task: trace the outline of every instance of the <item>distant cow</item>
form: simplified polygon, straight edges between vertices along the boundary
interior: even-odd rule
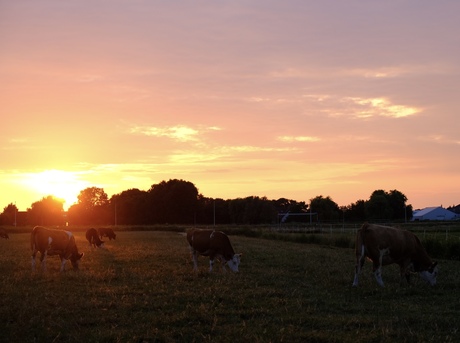
[[[5,239],[9,239],[9,237],[5,229],[4,228],[0,228],[0,237]]]
[[[84,254],[79,252],[75,242],[75,239],[71,232],[59,230],[48,229],[37,225],[32,231],[31,236],[32,262],[32,269],[35,270],[35,258],[38,251],[41,254],[40,259],[42,266],[42,270],[46,271],[46,261],[47,255],[59,255],[61,262],[60,272],[64,271],[66,262],[69,258],[74,269],[78,269],[78,265],[80,260]]]
[[[224,270],[225,270],[225,263],[229,266],[232,271],[237,272],[240,261],[241,254],[235,254],[228,237],[224,232],[204,229],[192,229],[187,232],[187,240],[190,246],[194,264],[194,269],[197,270],[197,261],[198,255],[209,256],[210,260],[210,266],[209,271],[212,271],[214,260],[216,258],[221,262]]]
[[[386,226],[365,223],[357,233],[355,250],[356,254],[356,262],[353,286],[357,286],[359,274],[364,264],[366,257],[373,262],[373,271],[377,282],[380,286],[384,286],[382,278],[382,266],[397,263],[400,267],[401,284],[405,276],[409,283],[410,272],[418,272],[422,278],[432,286],[436,284],[436,278],[438,270],[437,265],[437,261],[433,263],[423,247],[419,239],[412,232]]]
[[[110,228],[100,228],[98,229],[100,238],[101,240],[104,236],[109,238],[109,240],[116,239],[116,235],[112,229]]]
[[[104,245],[104,241],[102,241],[99,237],[97,230],[93,228],[91,228],[86,231],[86,238],[88,241],[91,248],[92,250],[93,246],[96,248],[105,248]]]

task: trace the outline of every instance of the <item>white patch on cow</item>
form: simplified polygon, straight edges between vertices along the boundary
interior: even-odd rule
[[[379,268],[377,268],[374,272],[375,277],[377,282],[380,286],[384,287],[384,284],[382,278],[382,266],[379,266]]]
[[[421,271],[420,274],[421,278],[432,286],[436,285],[436,279],[438,271],[438,267],[436,266],[433,270],[433,272],[425,271]]]
[[[61,266],[60,270],[62,273],[65,269],[65,265],[67,260],[64,258],[62,259],[61,260]],[[77,263],[78,265],[78,262]]]
[[[382,267],[383,257],[388,254],[389,254],[389,249],[387,248],[385,249],[379,249],[380,256],[379,257],[379,266],[374,272],[375,277],[378,284],[383,287],[384,285],[382,277]]]
[[[194,249],[191,245],[190,247],[191,253],[194,266],[194,270],[197,270],[198,268],[197,262],[198,258],[198,252],[194,250]],[[193,237],[192,238],[193,240]]]
[[[230,269],[234,272],[238,272],[238,267],[240,263],[241,258],[241,254],[234,254],[233,258],[227,262],[228,265]]]

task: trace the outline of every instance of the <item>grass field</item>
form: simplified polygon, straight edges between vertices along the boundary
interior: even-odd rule
[[[106,242],[107,250],[90,250],[82,232],[75,233],[79,249],[85,253],[78,272],[71,271],[69,262],[65,273],[59,274],[59,258],[49,257],[47,273],[31,272],[29,234],[24,233],[10,234],[10,240],[0,240],[0,340],[7,342],[459,342],[460,288],[460,262],[441,260],[437,286],[429,287],[417,276],[413,276],[413,285],[400,287],[399,282],[399,270],[397,266],[386,266],[382,273],[386,288],[378,287],[371,273],[371,263],[366,263],[358,288],[351,288],[354,271],[353,251],[349,248],[341,248],[236,236],[230,237],[236,251],[244,253],[239,273],[222,272],[217,263],[213,272],[208,274],[208,260],[203,257],[199,259],[200,272],[194,272],[185,237],[175,232],[132,231],[117,233],[117,240]]]

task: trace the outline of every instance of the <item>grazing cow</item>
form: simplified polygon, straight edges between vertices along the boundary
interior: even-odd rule
[[[409,231],[391,227],[365,223],[357,233],[355,250],[356,254],[356,262],[353,286],[358,286],[358,276],[364,264],[366,257],[373,262],[373,270],[377,283],[383,287],[384,285],[382,278],[382,266],[397,263],[400,267],[401,284],[405,276],[409,283],[411,272],[418,272],[422,278],[432,286],[436,284],[436,278],[438,270],[437,265],[437,261],[433,263],[417,236]]]
[[[9,239],[9,237],[5,229],[4,228],[0,228],[0,237],[5,239]]]
[[[100,248],[104,249],[105,248],[104,243],[99,237],[97,230],[93,228],[91,228],[86,231],[86,238],[88,241],[91,248],[92,250],[93,246],[96,248]]]
[[[48,229],[37,225],[32,231],[31,236],[32,262],[32,269],[35,270],[35,259],[37,252],[41,253],[40,259],[42,266],[42,270],[46,271],[46,259],[47,255],[59,255],[61,262],[61,266],[60,270],[61,272],[65,270],[65,263],[69,258],[74,269],[78,269],[78,265],[80,260],[84,254],[79,252],[75,242],[75,239],[71,232],[59,230]]]
[[[112,229],[110,228],[100,228],[98,229],[100,238],[101,240],[104,236],[109,238],[109,240],[116,239],[116,235]]]
[[[197,261],[198,255],[209,256],[210,260],[210,266],[209,271],[212,271],[214,260],[216,258],[221,262],[224,270],[225,270],[225,263],[229,266],[232,271],[237,272],[240,261],[241,254],[235,254],[227,235],[224,232],[205,229],[192,229],[187,232],[187,240],[190,246],[194,264],[194,269],[197,270]]]

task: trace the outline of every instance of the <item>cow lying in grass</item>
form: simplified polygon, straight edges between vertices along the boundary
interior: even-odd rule
[[[35,260],[37,252],[41,254],[40,259],[42,266],[42,270],[46,271],[46,259],[48,255],[59,255],[61,262],[61,266],[60,270],[61,272],[65,270],[66,261],[70,259],[72,265],[74,269],[78,269],[79,262],[84,254],[79,252],[75,242],[75,238],[71,232],[59,230],[48,229],[37,225],[32,231],[31,236],[32,264],[32,269],[35,270]]]
[[[401,284],[405,276],[409,283],[411,272],[418,272],[423,280],[427,282],[432,286],[436,284],[437,268],[437,262],[433,263],[418,238],[410,231],[379,225],[365,223],[357,233],[355,250],[356,256],[356,262],[353,286],[357,286],[359,274],[364,264],[366,258],[370,259],[373,263],[373,271],[377,282],[380,286],[384,286],[382,278],[382,266],[397,263],[400,267]]]
[[[187,240],[190,246],[191,251],[194,264],[194,269],[197,270],[197,263],[198,255],[209,256],[210,260],[210,266],[209,271],[212,271],[214,260],[218,259],[222,264],[224,271],[226,263],[232,271],[237,272],[240,261],[241,254],[235,254],[228,237],[224,232],[204,229],[190,229],[187,233]]]

